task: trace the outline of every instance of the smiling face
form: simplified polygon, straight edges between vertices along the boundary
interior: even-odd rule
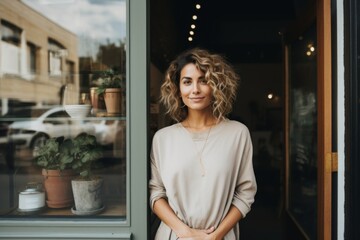
[[[180,80],[179,84],[181,96],[184,103],[188,108],[189,112],[194,110],[195,111],[210,111],[212,107],[210,107],[212,99],[212,88],[208,85],[203,72],[198,69],[195,64],[191,63],[185,65],[181,71],[180,76]]]

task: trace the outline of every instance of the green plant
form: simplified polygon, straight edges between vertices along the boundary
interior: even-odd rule
[[[64,137],[53,138],[47,139],[43,146],[39,147],[40,148],[35,149],[35,162],[37,165],[49,170],[62,170],[66,169],[71,168],[72,159],[68,156],[66,147],[64,143],[65,142]]]
[[[72,139],[64,139],[64,137],[52,138],[48,139],[43,146],[36,150],[36,155],[35,160],[38,165],[46,169],[50,169],[55,170],[55,169],[62,170],[66,169],[71,168],[78,172],[79,172],[81,178],[88,179],[92,178],[92,164],[97,160],[102,157],[103,150],[100,144],[98,144],[95,136],[86,133],[82,133]]]
[[[98,87],[96,91],[97,94],[103,94],[107,88],[122,88],[122,87],[124,80],[124,76],[115,71],[111,69],[108,70],[99,72],[98,74],[97,72],[98,77],[97,78],[98,83]]]
[[[92,166],[95,161],[102,157],[103,153],[103,150],[100,144],[98,144],[95,136],[86,133],[82,133],[73,139],[69,141],[63,143],[66,144],[67,154],[65,154],[72,158],[71,165],[73,169],[79,173],[81,177],[87,180],[91,179],[92,175]]]

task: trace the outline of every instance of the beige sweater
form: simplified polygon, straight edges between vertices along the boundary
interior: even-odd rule
[[[191,228],[206,229],[212,226],[217,227],[226,215],[232,205],[236,206],[244,218],[250,210],[257,188],[252,162],[252,145],[249,132],[245,125],[231,120],[223,120],[211,129],[210,135],[208,129],[202,132],[192,133],[178,123],[160,130],[154,135],[151,153],[151,178],[149,183],[151,208],[153,208],[154,202],[160,198],[166,198],[170,206],[179,218]],[[161,222],[155,240],[176,239],[175,235],[168,226]],[[239,240],[239,229],[237,225],[226,235],[225,240]],[[201,157],[203,164],[201,165],[199,156],[208,135],[208,139]],[[202,168],[206,174],[202,176]]]

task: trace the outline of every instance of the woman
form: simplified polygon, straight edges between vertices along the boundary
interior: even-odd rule
[[[161,88],[161,101],[168,109],[168,113],[177,123],[159,130],[154,136],[151,154],[150,204],[153,211],[160,219],[161,223],[155,237],[156,240],[173,239],[216,239],[235,240],[239,239],[239,228],[237,223],[248,213],[253,202],[257,187],[252,164],[252,145],[248,129],[241,123],[227,119],[225,115],[230,112],[236,95],[238,76],[226,61],[220,56],[201,49],[192,49],[182,54],[172,62],[167,71],[164,83]]]

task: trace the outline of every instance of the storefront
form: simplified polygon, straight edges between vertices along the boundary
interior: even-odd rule
[[[158,105],[153,105],[150,97],[158,93],[154,85],[149,87],[152,72],[149,51],[149,1],[141,0],[88,1],[90,0],[42,2],[30,0],[0,0],[0,95],[1,105],[0,134],[0,239],[149,239],[152,231],[147,188],[149,173],[148,158],[152,132],[151,114],[159,112]],[[358,182],[359,156],[359,85],[358,81],[359,25],[360,4],[355,0],[342,1],[318,0],[313,8],[309,8],[297,25],[284,33],[285,106],[284,159],[285,182],[283,201],[284,218],[290,239],[358,239],[360,235],[356,224],[359,219],[359,209],[356,204],[359,198]],[[94,198],[101,201],[96,208],[81,210],[71,197],[62,205],[56,200],[48,199],[49,195],[45,181],[49,177],[41,175],[45,166],[39,159],[39,150],[47,139],[61,136],[73,140],[82,131],[94,136],[102,151],[90,169],[92,173],[102,179],[101,194],[96,186],[87,191],[97,193]],[[93,90],[107,80],[116,80],[121,93],[118,109],[111,112],[103,99]],[[61,180],[65,179],[64,169],[76,163],[61,162],[52,168],[62,167]],[[85,115],[80,115],[83,108],[74,105],[91,105],[91,110],[85,107]],[[75,167],[82,175],[86,174],[84,169]]]
[[[14,1],[0,1],[1,28],[0,89],[2,119],[1,152],[1,208],[0,239],[147,239],[148,212],[147,193],[147,165],[148,151],[147,126],[147,70],[148,66],[147,49],[147,1],[66,1],[62,2]],[[50,178],[41,176],[42,169],[33,159],[42,143],[48,138],[61,136],[72,139],[81,131],[94,135],[102,151],[102,157],[92,164],[91,172],[104,180],[99,193],[97,187],[88,189],[98,194],[93,198],[101,198],[101,203],[94,209],[77,209],[72,199],[62,203],[56,199],[44,199],[45,188],[53,184],[46,184],[44,180]],[[80,104],[77,100],[85,101],[85,105],[89,104],[91,87],[100,86],[98,80],[110,77],[104,74],[111,69],[121,89],[120,109],[109,112],[101,100],[97,106],[92,105],[92,110],[82,115],[83,107],[74,107],[76,111],[71,111],[67,106]],[[64,105],[67,115],[62,110],[57,111],[56,105]],[[64,169],[60,178],[65,181]],[[56,195],[65,195],[65,190]],[[46,190],[47,198],[50,193]]]

